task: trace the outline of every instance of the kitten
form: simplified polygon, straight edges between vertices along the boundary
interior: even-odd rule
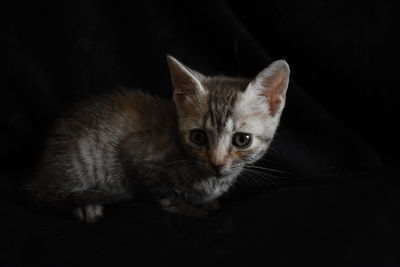
[[[76,218],[86,222],[94,222],[103,216],[103,204],[136,198],[145,190],[165,211],[197,216],[207,215],[207,210],[218,207],[216,199],[230,188],[246,164],[253,163],[262,157],[267,150],[277,128],[284,105],[289,78],[289,65],[283,60],[275,61],[251,80],[221,76],[207,77],[185,66],[169,55],[167,59],[174,91],[172,101],[163,100],[138,91],[128,91],[101,98],[78,106],[65,117],[58,120],[56,127],[48,141],[46,150],[39,168],[38,174],[28,187],[32,199],[39,205],[52,206],[65,206],[72,209]]]

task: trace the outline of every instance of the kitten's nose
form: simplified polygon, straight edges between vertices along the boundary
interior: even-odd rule
[[[224,164],[218,164],[220,165],[212,164],[211,165],[213,169],[217,174],[218,175],[219,175],[224,166]]]

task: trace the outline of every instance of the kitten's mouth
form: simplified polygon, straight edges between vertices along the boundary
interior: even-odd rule
[[[222,178],[228,176],[229,176],[233,173],[232,172],[228,170],[226,171],[215,172],[215,176],[218,178]]]
[[[204,176],[202,177],[207,178],[214,177],[218,179],[223,179],[227,177],[231,176],[238,172],[238,170],[236,169],[230,168],[224,167],[226,168],[218,169],[214,168],[207,164],[201,164],[200,166],[201,172],[202,172]]]
[[[208,179],[210,177],[214,177],[218,179],[221,179],[231,175],[234,173],[228,170],[218,171],[216,171],[212,169],[207,168],[205,169],[204,170],[205,175]]]
[[[231,170],[223,170],[219,171],[213,171],[213,176],[214,176],[219,179],[222,179],[230,176],[234,174],[235,172]]]

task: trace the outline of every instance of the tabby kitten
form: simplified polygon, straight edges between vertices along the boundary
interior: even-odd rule
[[[97,221],[103,214],[103,204],[135,198],[145,191],[149,195],[166,211],[197,216],[205,216],[210,209],[218,207],[216,199],[230,188],[245,165],[260,159],[267,150],[277,128],[284,105],[289,78],[289,65],[283,60],[275,61],[251,80],[221,76],[207,77],[190,69],[169,55],[167,59],[174,91],[172,101],[163,100],[138,91],[128,91],[99,99],[78,106],[65,117],[58,120],[56,127],[48,141],[46,150],[41,162],[38,173],[28,187],[33,200],[39,205],[70,208],[78,219],[89,223]]]

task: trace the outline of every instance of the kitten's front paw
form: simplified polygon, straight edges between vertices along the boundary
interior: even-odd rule
[[[103,205],[90,204],[89,205],[81,206],[74,209],[73,213],[74,217],[83,222],[89,223],[93,223],[98,221],[102,216],[103,218]]]

